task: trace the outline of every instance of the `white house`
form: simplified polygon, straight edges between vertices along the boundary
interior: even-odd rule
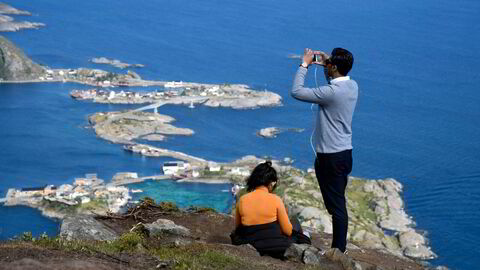
[[[250,174],[250,173],[249,169],[241,167],[235,167],[230,170],[230,174],[242,176],[249,176]]]
[[[164,163],[162,168],[165,175],[172,175],[176,173],[181,170],[185,170],[187,167],[187,165],[182,161],[175,161],[171,162],[166,162]]]
[[[219,172],[221,170],[221,166],[214,162],[209,162],[208,167],[209,167],[209,171],[212,172]]]

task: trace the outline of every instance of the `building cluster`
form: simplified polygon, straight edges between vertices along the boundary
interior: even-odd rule
[[[101,201],[105,203],[109,210],[113,212],[120,212],[128,203],[131,198],[129,194],[128,188],[111,184],[105,184],[104,180],[97,178],[97,174],[88,174],[83,178],[76,178],[72,184],[64,184],[57,187],[50,185],[39,187],[16,189],[9,189],[6,200],[14,204],[20,202],[33,203],[43,200],[47,200],[51,202],[57,202],[72,206],[87,203],[93,200]]]
[[[40,76],[38,79],[42,81],[50,81],[54,80],[59,81],[68,81],[66,80],[75,81],[79,81],[93,85],[96,85],[101,87],[118,86],[129,86],[129,79],[136,79],[140,78],[137,74],[130,72],[127,74],[118,74],[97,69],[86,69],[82,68],[80,69],[47,69],[44,75]]]
[[[108,101],[142,103],[147,103],[181,96],[196,97],[221,97],[225,96],[239,98],[243,98],[252,95],[253,91],[244,91],[237,93],[234,91],[226,91],[221,85],[214,85],[210,87],[206,87],[205,85],[198,85],[179,82],[169,82],[164,85],[164,89],[150,92],[137,92],[120,90],[122,91],[108,91],[100,89],[78,90],[74,90],[69,94],[76,99],[93,99],[99,101]],[[103,87],[107,84],[112,85],[109,81],[103,83]]]
[[[211,173],[220,175],[224,174],[225,175],[240,176],[245,177],[250,175],[250,168],[246,167],[224,167],[219,164],[214,162],[210,162],[205,166],[201,167],[197,166],[192,166],[188,163],[183,161],[173,161],[169,162],[165,162],[162,168],[165,175],[170,175],[174,178],[180,178],[191,177],[196,178],[206,174],[211,174]]]
[[[43,75],[45,76],[40,76],[38,79],[42,81],[60,80],[73,79],[77,76],[77,71],[73,69],[63,70],[55,70],[47,69],[45,74]]]
[[[70,93],[71,97],[81,100],[97,99],[98,100],[106,100],[111,101],[115,99],[134,101],[137,103],[147,102],[151,102],[153,100],[168,99],[172,97],[180,96],[182,94],[177,91],[171,91],[173,90],[158,92],[160,91],[150,92],[142,92],[122,91],[124,90],[118,92],[114,91],[108,91],[100,89],[91,89],[87,90],[74,90]]]

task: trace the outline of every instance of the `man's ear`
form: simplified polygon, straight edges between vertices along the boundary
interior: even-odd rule
[[[337,66],[336,65],[332,65],[332,71],[335,72],[337,71]]]

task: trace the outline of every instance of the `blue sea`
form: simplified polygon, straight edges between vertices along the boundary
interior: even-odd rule
[[[301,54],[305,47],[328,51],[335,47],[345,47],[354,53],[355,63],[350,75],[361,86],[353,125],[354,165],[352,175],[369,178],[396,178],[403,184],[407,212],[415,219],[417,228],[426,231],[432,248],[440,257],[430,262],[436,265],[446,265],[452,269],[475,269],[480,262],[478,248],[480,240],[480,92],[480,15],[480,2],[472,0],[378,1],[311,1],[295,2],[283,0],[224,1],[142,0],[133,2],[108,0],[100,1],[47,0],[39,1],[15,0],[8,4],[32,12],[32,17],[14,16],[18,19],[46,23],[44,28],[4,34],[37,62],[55,68],[97,68],[124,73],[114,67],[92,64],[89,59],[102,56],[147,66],[134,70],[146,79],[220,83],[245,83],[255,88],[274,91],[283,97],[284,106],[251,110],[236,110],[221,108],[162,106],[160,112],[177,118],[175,125],[193,129],[196,134],[190,137],[173,137],[156,145],[216,161],[232,161],[248,154],[277,158],[292,157],[295,166],[305,169],[312,167],[314,157],[309,142],[313,121],[310,105],[293,100],[288,94],[299,60],[287,58],[289,54]],[[74,101],[68,95],[72,89],[85,89],[89,87],[68,83],[1,84],[0,92],[0,195],[9,188],[68,183],[77,177],[93,172],[108,180],[117,171],[136,171],[143,176],[158,173],[162,162],[169,159],[145,158],[125,152],[122,147],[97,138],[91,129],[87,129],[87,115],[95,112],[128,109],[131,105],[105,105]],[[36,211],[22,207],[10,208],[0,207],[0,238],[5,239],[26,230],[55,234],[58,224],[42,217]],[[174,200],[204,203],[200,193],[221,194],[222,187],[169,184]],[[271,140],[255,137],[255,131],[268,126],[305,129],[303,133],[286,132]],[[315,86],[314,68],[310,68],[308,85]],[[221,209],[231,202],[221,197],[217,206]],[[318,83],[323,83],[322,70],[318,70]]]

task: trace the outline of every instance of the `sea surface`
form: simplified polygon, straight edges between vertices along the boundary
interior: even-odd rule
[[[406,211],[415,219],[417,228],[425,231],[433,249],[439,256],[433,265],[446,265],[452,269],[475,269],[480,262],[478,247],[480,240],[480,93],[480,15],[480,2],[475,0],[375,1],[311,1],[295,2],[283,0],[222,1],[148,0],[131,1],[15,0],[6,3],[33,12],[32,17],[16,16],[16,20],[27,20],[45,23],[45,28],[4,34],[37,62],[55,68],[96,68],[125,73],[114,67],[92,64],[89,59],[102,56],[147,65],[134,70],[147,79],[219,83],[245,83],[257,89],[267,89],[283,96],[284,106],[251,110],[235,110],[224,108],[165,106],[159,112],[176,117],[176,126],[192,128],[196,133],[190,137],[172,137],[156,145],[216,161],[232,161],[248,154],[277,158],[292,157],[295,166],[305,169],[312,167],[314,157],[309,142],[313,121],[310,105],[291,99],[289,92],[299,60],[287,58],[289,54],[302,54],[304,47],[330,51],[335,47],[345,47],[354,53],[355,61],[351,76],[361,86],[353,124],[354,164],[352,175],[367,178],[396,178],[403,184]],[[166,158],[147,158],[125,152],[122,147],[97,138],[91,129],[87,129],[87,115],[99,111],[112,111],[136,107],[128,105],[104,105],[74,101],[68,95],[72,89],[85,89],[89,87],[67,83],[39,83],[35,84],[1,84],[0,90],[0,195],[10,188],[69,183],[76,177],[95,172],[107,181],[117,171],[135,171],[142,175],[157,174]],[[58,224],[42,217],[34,210],[22,207],[10,208],[0,207],[0,238],[4,239],[23,231],[55,233]],[[199,187],[169,183],[168,190],[186,193],[202,202],[201,193],[220,194],[223,187]],[[270,126],[285,128],[306,128],[302,133],[286,132],[271,140],[256,137],[255,131]],[[309,68],[308,86],[315,86],[315,68]],[[320,68],[317,83],[325,83]]]

